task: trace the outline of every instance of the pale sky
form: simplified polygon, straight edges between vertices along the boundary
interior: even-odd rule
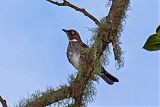
[[[61,29],[69,29],[71,28],[77,30],[81,35],[82,40],[86,43],[92,38],[92,33],[87,29],[95,27],[95,24],[91,20],[75,10],[65,7],[59,7],[51,4],[45,0],[10,0],[12,1],[1,0],[0,3],[0,71],[0,95],[7,100],[8,105],[12,107],[17,104],[20,98],[25,98],[36,90],[44,91],[47,86],[57,87],[67,82],[69,74],[77,72],[68,61],[66,55],[66,50],[68,41],[66,36]],[[121,36],[122,44],[122,48],[124,52],[123,56],[125,61],[124,67],[120,70],[116,70],[113,55],[110,55],[110,64],[107,68],[109,72],[118,77],[120,82],[110,86],[100,79],[97,85],[97,92],[96,99],[87,106],[92,107],[156,107],[160,107],[159,78],[160,73],[159,62],[160,57],[158,52],[149,52],[143,49],[142,48],[149,35],[155,33],[156,27],[160,24],[158,16],[158,0],[147,1],[145,0],[132,0],[131,5],[127,14],[126,22],[124,24],[124,30]],[[97,0],[88,1],[84,0],[69,0],[74,4],[83,7],[96,17],[100,19],[107,14],[106,5],[106,0],[101,1]]]

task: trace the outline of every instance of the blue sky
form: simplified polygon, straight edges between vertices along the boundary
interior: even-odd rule
[[[0,73],[0,95],[4,97],[10,106],[16,105],[20,99],[28,96],[28,94],[32,94],[35,90],[44,90],[46,86],[52,86],[56,87],[67,82],[69,74],[77,72],[68,61],[66,57],[67,39],[66,35],[60,30],[64,28],[68,29],[72,28],[77,30],[82,35],[82,39],[85,43],[90,40],[92,34],[87,29],[90,28],[95,27],[95,24],[89,19],[82,14],[77,12],[72,9],[65,7],[61,7],[55,6],[43,0],[14,0],[10,1],[0,1]],[[160,61],[159,52],[149,52],[142,49],[145,42],[149,35],[155,33],[155,30],[159,23],[158,18],[158,1],[156,0],[149,1],[143,0],[132,0],[130,9],[127,13],[128,16],[124,25],[124,30],[122,34],[122,48],[124,52],[125,65],[122,69],[118,70],[115,69],[115,63],[113,60],[113,55],[110,56],[110,65],[106,67],[110,72],[119,78],[120,82],[112,86],[107,85],[101,78],[98,85],[97,83],[97,95],[95,101],[89,104],[89,107],[121,107],[130,107],[134,106],[139,107],[156,107],[160,106],[159,99],[160,101],[159,84],[159,59]],[[106,15],[107,11],[105,6],[106,0],[101,1],[97,0],[88,1],[84,0],[69,0],[73,3],[88,10],[92,14],[99,19]]]

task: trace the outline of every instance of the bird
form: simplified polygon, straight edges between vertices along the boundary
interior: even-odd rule
[[[66,52],[68,60],[77,70],[78,70],[80,55],[81,50],[84,48],[89,48],[89,46],[88,46],[84,43],[82,41],[80,35],[76,30],[72,29],[66,30],[67,29],[62,29],[67,35],[69,41],[67,49],[67,54]],[[116,82],[120,82],[119,81],[116,77],[112,75],[109,72],[108,73],[102,65],[102,70],[99,75],[104,81],[110,85],[113,85],[115,81]]]

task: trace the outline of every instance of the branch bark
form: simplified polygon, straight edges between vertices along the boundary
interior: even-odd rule
[[[81,12],[82,13],[93,21],[94,21],[96,25],[99,25],[100,23],[97,19],[83,8],[80,8],[72,4],[66,0],[63,0],[63,3],[61,3],[51,0],[46,0],[49,2],[58,6],[67,6],[76,10],[77,11]]]
[[[33,101],[26,104],[25,107],[44,107],[51,104],[55,103],[61,100],[66,99],[71,97],[72,90],[71,86],[66,87],[64,89],[64,87],[59,89],[55,91],[50,91],[46,93],[42,94],[44,95],[38,98]]]
[[[96,42],[101,43],[98,45],[103,47],[96,47],[96,46],[95,42],[92,46],[97,48],[97,54],[96,53],[97,59],[101,59],[100,58],[102,55],[104,51],[109,43],[113,43],[112,44],[114,50],[116,38],[121,29],[119,28],[122,26],[122,22],[125,15],[126,9],[128,8],[129,0],[112,0],[112,4],[108,15],[106,16],[106,20],[109,27],[106,29],[106,33],[102,36],[98,35],[97,39],[96,37]]]
[[[8,107],[6,101],[7,100],[4,100],[0,95],[0,101],[3,107]]]

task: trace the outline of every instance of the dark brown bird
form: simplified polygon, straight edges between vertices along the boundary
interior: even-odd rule
[[[69,42],[67,50],[67,57],[70,63],[77,69],[78,69],[78,65],[80,56],[80,52],[82,48],[88,48],[88,46],[82,42],[82,41],[78,32],[72,29],[68,30],[62,29],[67,35]],[[101,74],[99,76],[105,81],[109,84],[112,85],[115,83],[113,82],[119,82],[119,80],[115,77],[109,73],[108,73],[104,68],[103,66]]]

